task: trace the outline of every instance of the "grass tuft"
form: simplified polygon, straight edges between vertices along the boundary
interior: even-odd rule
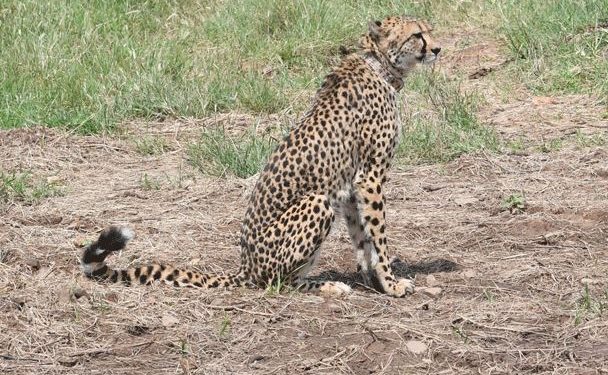
[[[411,3],[382,0],[371,2],[336,2],[317,0],[228,2],[217,0],[151,1],[5,0],[0,7],[0,88],[3,93],[0,109],[0,128],[10,128],[38,124],[70,128],[82,133],[97,133],[113,129],[117,123],[130,118],[155,119],[177,116],[203,117],[215,112],[235,111],[258,113],[273,113],[287,109],[302,110],[306,101],[298,100],[303,90],[314,90],[337,55],[340,45],[352,46],[370,21],[391,14],[411,14],[434,18],[436,23],[445,26],[449,19],[469,19],[478,7],[444,1]]]
[[[589,135],[585,134],[578,129],[575,134],[576,143],[579,148],[584,148],[600,146],[606,146],[608,143],[608,132],[602,133],[598,133]]]
[[[603,295],[595,296],[590,292],[589,285],[585,283],[581,297],[576,301],[575,317],[574,321],[575,325],[578,325],[585,321],[599,316],[600,318],[608,309],[608,290],[604,291]]]
[[[141,189],[147,191],[156,190],[160,190],[161,186],[160,181],[154,177],[150,177],[147,173],[143,173],[140,178],[140,185]]]
[[[290,293],[298,291],[295,289],[290,284],[286,284],[284,279],[279,275],[269,283],[266,287],[265,291],[266,295],[271,296],[277,296],[285,292]]]
[[[219,329],[218,336],[221,338],[225,338],[229,336],[230,335],[231,327],[231,321],[229,316],[225,315],[222,319]]]
[[[169,147],[166,140],[164,138],[156,136],[143,136],[134,140],[136,150],[139,154],[144,155],[159,155],[164,153],[169,150]]]
[[[608,83],[605,78],[608,74],[608,61],[604,56],[608,43],[608,32],[601,26],[608,17],[608,0],[588,0],[577,2],[565,0],[535,1],[534,0],[501,2],[497,9],[501,17],[500,29],[511,54],[517,61],[516,68],[522,80],[534,91],[541,94],[554,93],[587,93],[598,92],[608,95]]]
[[[405,110],[404,129],[397,155],[403,160],[410,163],[445,162],[453,159],[465,153],[483,150],[496,151],[500,145],[495,133],[492,129],[479,122],[476,113],[481,100],[477,95],[463,91],[458,82],[448,80],[445,76],[422,69],[411,77],[405,90],[418,91],[419,95],[412,99]]]
[[[255,134],[255,128],[240,136],[230,135],[223,129],[212,129],[203,131],[198,141],[190,144],[187,153],[190,163],[204,173],[215,176],[233,175],[240,178],[246,178],[258,173],[265,163],[276,144],[275,140],[268,135],[259,136]]]
[[[56,184],[45,181],[36,181],[29,172],[0,172],[0,202],[9,202],[14,201],[23,202],[27,204],[34,204],[45,198],[49,197],[58,196],[62,194],[60,187]]]
[[[511,194],[503,199],[501,204],[501,208],[508,211],[513,214],[521,214],[526,210],[527,206],[525,196],[522,192],[517,192]]]

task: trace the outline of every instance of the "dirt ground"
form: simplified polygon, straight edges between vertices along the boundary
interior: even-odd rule
[[[7,374],[190,374],[321,374],[608,374],[608,146],[581,146],[567,140],[560,149],[542,153],[532,146],[522,152],[466,155],[447,164],[394,168],[388,188],[388,236],[397,274],[415,278],[419,291],[401,300],[387,297],[361,287],[346,230],[338,224],[323,247],[319,273],[351,283],[356,291],[343,299],[303,294],[274,294],[263,290],[205,291],[158,286],[130,288],[97,284],[80,275],[79,260],[81,246],[110,224],[127,224],[136,231],[136,238],[122,254],[109,261],[120,268],[152,259],[217,272],[237,269],[239,228],[253,180],[207,178],[186,163],[184,148],[201,127],[220,122],[236,127],[250,125],[248,118],[234,115],[211,119],[126,125],[122,137],[82,136],[38,127],[0,132],[0,170],[30,170],[34,176],[60,185],[64,195],[44,199],[33,206],[18,202],[1,203],[0,218],[0,372]],[[531,145],[574,134],[606,134],[605,108],[590,96],[569,96],[550,98],[519,94],[510,101],[492,101],[482,115],[483,121],[494,125],[503,139],[524,139]],[[480,44],[474,53],[469,46],[445,57],[469,75],[498,63],[480,57],[492,45]],[[143,156],[137,153],[133,140],[147,134],[165,137],[171,149],[160,156]],[[504,197],[522,191],[527,202],[521,214],[500,208]],[[484,86],[484,77],[472,76],[471,85]]]

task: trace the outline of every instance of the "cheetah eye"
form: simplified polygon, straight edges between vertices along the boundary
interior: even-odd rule
[[[422,33],[420,32],[418,33],[414,33],[413,36],[420,39],[421,37],[422,39]]]

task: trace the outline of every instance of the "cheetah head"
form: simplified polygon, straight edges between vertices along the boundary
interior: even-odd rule
[[[386,68],[399,72],[403,76],[408,71],[417,63],[431,63],[435,61],[441,49],[431,36],[432,27],[426,21],[406,16],[398,17],[388,17],[381,21],[370,22],[368,33],[364,35],[360,43],[362,48],[377,55],[386,64],[391,65]]]

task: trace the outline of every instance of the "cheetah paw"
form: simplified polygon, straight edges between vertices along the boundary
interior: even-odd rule
[[[353,291],[350,286],[342,282],[326,282],[319,290],[321,294],[335,296],[339,296],[349,294]]]
[[[407,294],[412,294],[414,291],[415,285],[413,280],[407,279],[399,279],[392,287],[387,290],[387,294],[394,297],[403,297]]]

